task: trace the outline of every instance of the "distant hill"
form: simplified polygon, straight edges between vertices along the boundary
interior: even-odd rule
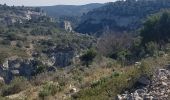
[[[102,6],[105,4],[93,3],[92,4],[82,5],[79,6],[75,5],[60,5],[52,6],[48,6],[40,7],[46,12],[47,12],[48,15],[55,17],[58,17],[56,18],[63,16],[80,16],[84,13],[86,13],[91,10]]]
[[[77,32],[84,33],[92,34],[97,33],[95,34],[103,33],[103,31],[111,30],[116,31],[131,31],[137,29],[141,27],[143,22],[148,15],[155,13],[163,9],[169,9],[170,7],[170,1],[168,0],[127,0],[125,1],[116,1],[118,2],[109,3],[104,6],[95,9],[82,16],[80,24],[75,29]]]

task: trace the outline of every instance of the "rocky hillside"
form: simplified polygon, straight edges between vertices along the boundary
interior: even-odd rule
[[[32,19],[35,19],[42,16],[46,16],[46,13],[43,13],[41,9],[39,8],[22,7],[18,7],[10,6],[12,7],[5,5],[0,5],[0,13],[1,11],[0,18],[0,23],[1,23],[0,25],[11,25],[15,23],[19,23],[21,24]]]
[[[170,10],[161,10],[159,13],[155,13],[160,10],[162,8],[169,8],[169,1],[167,0],[162,1],[158,0],[125,0],[127,1],[122,0],[114,3],[110,3],[106,6],[89,11],[85,16],[84,21],[91,24],[83,24],[91,34],[100,33],[104,29],[107,34],[104,34],[99,37],[95,37],[87,34],[83,34],[74,32],[71,22],[65,19],[62,26],[57,20],[45,14],[40,8],[28,7],[20,7],[1,5],[0,14],[1,21],[0,22],[0,100],[71,100],[112,100],[125,98],[130,100],[148,98],[165,99],[169,100],[169,79],[170,43]],[[142,28],[138,31],[140,20],[143,20],[150,13],[154,13],[154,14],[148,17],[144,23]],[[119,32],[122,30],[135,30],[136,34],[129,32]],[[94,15],[93,19],[85,19],[90,17]],[[100,23],[104,23],[102,27],[101,28]],[[166,65],[167,63],[169,67],[162,67]],[[94,23],[98,27],[93,27]],[[99,32],[98,28],[102,29]],[[109,25],[113,26],[115,27],[110,27]],[[115,31],[120,31],[118,32],[112,32]]]
[[[146,85],[148,86],[138,88],[138,89],[131,93],[128,92],[128,91],[124,94],[119,95],[117,96],[118,98],[116,99],[120,100],[124,99],[129,100],[135,100],[137,99],[144,100],[142,99],[147,100],[153,100],[151,99],[158,100],[168,100],[170,97],[170,86],[169,88],[170,83],[169,78],[170,76],[169,65],[165,68],[167,69],[157,69],[151,80],[145,79],[147,78],[139,79]]]
[[[40,8],[14,7],[13,5],[12,7],[5,5],[0,5],[0,32],[0,56],[1,54],[0,61],[0,76],[3,77],[5,82],[9,82],[16,76],[21,76],[25,77],[29,79],[34,76],[45,71],[53,71],[59,68],[69,66],[74,63],[77,56],[84,50],[90,47],[95,43],[95,39],[92,37],[75,33],[70,33],[59,27],[59,23],[52,18],[43,13]]]
[[[109,30],[118,31],[131,31],[140,28],[142,25],[142,23],[147,16],[151,14],[155,13],[161,10],[162,9],[169,9],[170,7],[170,1],[168,0],[125,0],[121,1],[117,1],[112,3],[108,3],[108,4],[104,6],[93,10],[82,16],[81,21],[81,23],[75,29],[77,32],[84,33],[92,34],[97,33],[101,33],[105,32]]]
[[[91,10],[102,6],[105,4],[101,4],[95,3],[93,4],[81,5],[75,6],[77,5],[60,5],[52,6],[40,7],[46,12],[47,12],[48,15],[58,18],[59,17],[66,16],[70,17],[69,16],[71,17],[72,16],[80,16],[84,13],[86,13]]]
[[[94,3],[90,4],[82,5],[63,5],[49,6],[41,7],[48,15],[53,17],[57,19],[59,22],[64,23],[65,19],[66,21],[70,21],[73,27],[76,27],[78,24],[81,18],[80,17],[84,14],[85,14],[90,11],[96,8],[98,8],[102,6],[104,6],[104,4]]]

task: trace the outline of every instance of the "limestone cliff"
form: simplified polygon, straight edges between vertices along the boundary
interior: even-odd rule
[[[75,31],[82,33],[86,33],[90,34],[101,33],[105,32],[105,30],[106,28],[112,31],[133,31],[141,27],[143,22],[148,15],[153,14],[160,11],[162,9],[168,9],[169,8],[170,1],[166,0],[125,0],[120,0],[115,2],[106,4],[105,6],[95,9],[82,16],[80,24],[75,28]]]

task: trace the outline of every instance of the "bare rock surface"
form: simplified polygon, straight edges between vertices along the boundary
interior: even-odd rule
[[[165,69],[158,69],[155,74],[154,74],[152,79],[150,85],[137,89],[133,92],[131,93],[126,91],[126,92],[120,95],[117,95],[117,100],[170,100],[170,69],[169,71],[166,67]]]

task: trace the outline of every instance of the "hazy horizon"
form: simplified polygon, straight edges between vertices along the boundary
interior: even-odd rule
[[[19,6],[23,6],[21,5],[28,6],[46,6],[61,5],[83,5],[91,3],[102,3],[113,2],[117,0],[94,0],[96,1],[88,0],[73,0],[75,1],[71,0],[59,0],[61,1],[57,0],[58,1],[54,0],[0,0],[0,4],[6,4],[10,6],[14,6],[12,5]]]

